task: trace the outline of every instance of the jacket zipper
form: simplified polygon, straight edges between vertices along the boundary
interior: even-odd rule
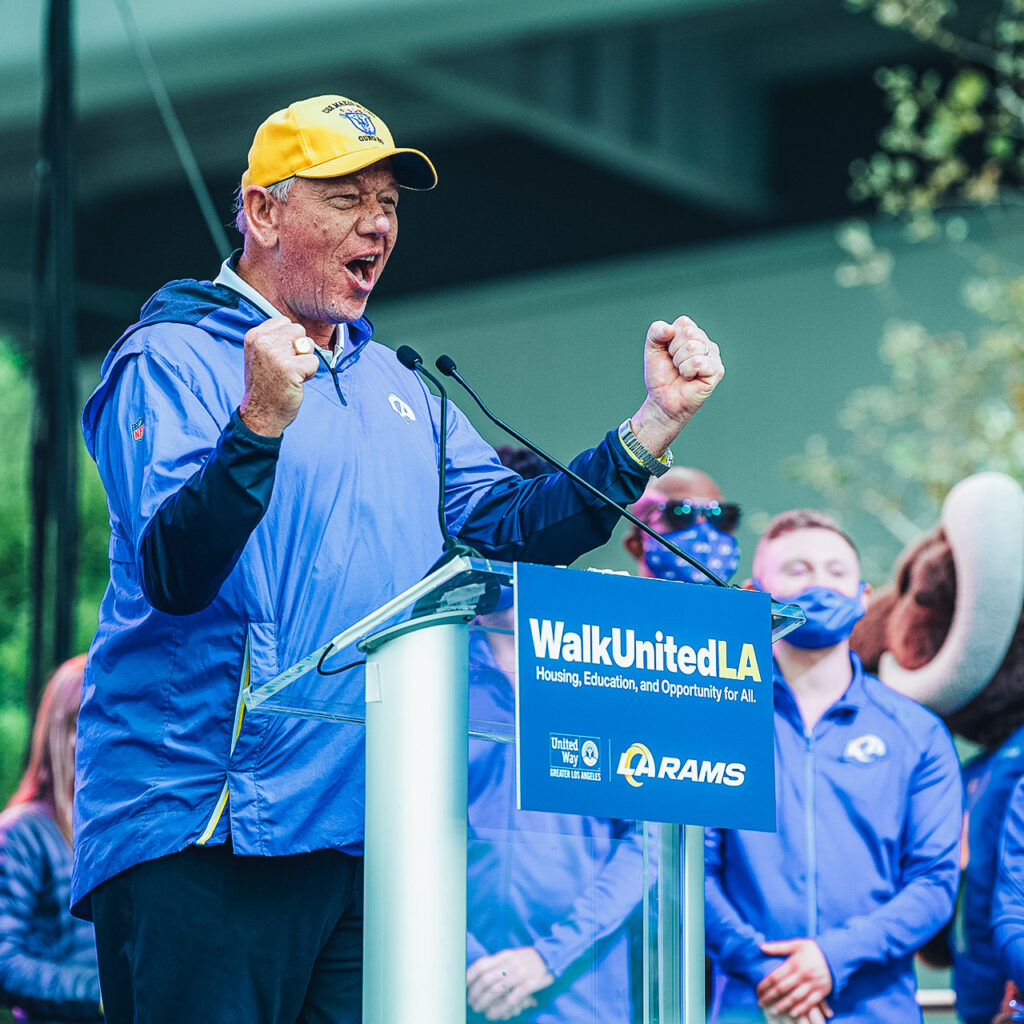
[[[814,765],[815,744],[813,732],[805,732],[806,747],[805,766],[805,784],[806,790],[805,813],[805,830],[808,856],[807,863],[807,936],[814,939],[817,935],[816,848],[815,830]]]

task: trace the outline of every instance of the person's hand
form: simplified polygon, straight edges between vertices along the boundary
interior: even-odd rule
[[[766,1024],[826,1024],[827,1018],[831,1013],[826,1004],[824,1003],[812,1009],[808,1014],[798,1017],[794,1017],[787,1014],[778,1014],[766,1009],[764,1014]]]
[[[553,983],[554,978],[541,957],[531,946],[501,950],[493,955],[481,957],[470,966],[467,972],[467,1001],[474,1011],[485,1015],[488,1020],[507,1020],[536,1005],[533,994]]]
[[[756,991],[762,1009],[800,1019],[816,1009],[824,1018],[833,1015],[824,1000],[834,987],[827,959],[815,942],[808,938],[762,943],[759,950],[766,955],[787,957],[783,963],[770,972],[758,985]]]
[[[644,354],[645,379],[648,395],[640,410],[631,418],[633,432],[642,445],[659,458],[716,387],[725,372],[718,347],[689,317],[680,316],[670,324],[663,321],[655,321],[647,332]]]
[[[249,330],[244,337],[245,367],[245,391],[239,410],[242,421],[253,432],[267,436],[279,436],[295,418],[302,400],[304,383],[316,374],[319,361],[312,341],[307,337],[303,328],[284,317],[274,317]]]

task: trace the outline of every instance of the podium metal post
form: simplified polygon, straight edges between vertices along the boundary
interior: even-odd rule
[[[465,1019],[467,810],[468,628],[463,621],[388,629],[367,642],[366,794],[363,1021],[369,1024],[415,1021],[419,1024],[446,1024]]]

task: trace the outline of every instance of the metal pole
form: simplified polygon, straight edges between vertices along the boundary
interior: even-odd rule
[[[77,356],[75,340],[74,251],[74,128],[72,0],[50,0],[44,63],[46,69],[40,156],[37,166],[36,221],[33,240],[34,368],[36,391],[32,457],[33,544],[30,580],[33,594],[32,623],[26,691],[29,712],[34,715],[44,678],[49,669],[73,653],[78,561],[77,441]]]
[[[395,1024],[412,1020],[419,1024],[449,1024],[465,1020],[468,706],[468,627],[462,623],[434,625],[393,637],[367,655],[366,810],[363,1021],[367,1024]]]
[[[678,1024],[681,1019],[680,980],[680,875],[681,857],[679,824],[659,824],[658,875],[658,996],[659,1024]]]
[[[704,830],[702,826],[687,825],[683,827],[682,937],[682,1000],[684,1024],[702,1024],[705,1019],[705,937]]]

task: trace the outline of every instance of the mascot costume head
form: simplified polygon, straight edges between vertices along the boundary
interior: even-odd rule
[[[850,640],[867,667],[892,688],[923,703],[943,717],[950,730],[993,751],[1024,721],[1024,491],[1009,475],[988,472],[963,479],[947,494],[938,526],[904,551],[896,565],[893,581],[880,591]]]

